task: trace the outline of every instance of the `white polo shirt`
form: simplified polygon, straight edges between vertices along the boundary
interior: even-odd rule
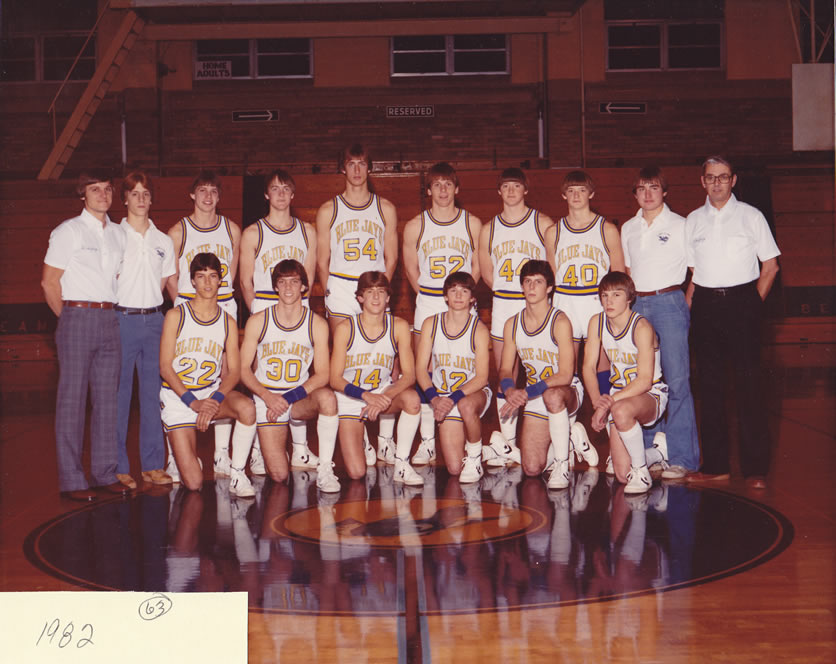
[[[740,201],[732,194],[726,204],[719,210],[712,205],[707,197],[704,205],[690,213],[686,221],[687,263],[693,270],[693,280],[695,284],[709,288],[727,288],[757,280],[760,275],[759,261],[763,262],[781,255],[764,215],[754,207]]]
[[[105,226],[85,208],[79,216],[64,221],[52,231],[44,263],[64,271],[60,279],[62,299],[98,302],[116,302],[117,277],[122,261],[125,243],[125,236],[122,230],[107,217]]]
[[[137,232],[124,217],[119,227],[124,232],[126,244],[123,263],[117,286],[118,305],[126,307],[135,308],[151,308],[161,305],[163,301],[160,281],[176,273],[176,263],[173,244],[171,238],[157,229],[151,219],[144,235]]]
[[[624,223],[621,229],[621,241],[626,265],[630,270],[630,274],[639,292],[646,292],[658,290],[683,283],[687,272],[686,232],[686,222],[685,218],[671,211],[667,204],[663,204],[663,209],[649,225],[640,208],[635,216]]]

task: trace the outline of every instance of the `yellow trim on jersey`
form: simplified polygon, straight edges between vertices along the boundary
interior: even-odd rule
[[[359,279],[359,277],[340,273],[329,272],[329,276],[331,276],[351,281],[357,282]]]
[[[343,198],[342,194],[337,195],[336,199],[338,199],[349,209],[353,211],[362,211],[368,209],[377,198],[375,194],[370,193],[370,197],[367,203],[361,206],[356,207],[350,204]],[[379,202],[378,204],[378,210],[380,210]]]
[[[527,221],[532,214],[535,214],[535,222],[536,220],[537,211],[531,208],[529,208],[527,213],[519,220],[516,222],[509,222],[502,218],[501,213],[496,215],[495,219],[499,220],[502,225],[508,228],[515,228],[521,225]]]
[[[190,216],[187,216],[183,218],[195,231],[203,233],[212,232],[220,228],[221,223],[224,222],[228,222],[227,218],[223,216],[216,213],[217,221],[212,227],[208,228],[201,228],[197,226]],[[227,223],[227,229],[229,232],[229,227]]]
[[[493,296],[499,299],[516,300],[521,300],[525,299],[524,294],[520,292],[497,290],[493,292]]]
[[[255,251],[256,258],[260,252],[263,242],[264,237],[263,234],[262,224],[265,220],[263,217],[256,222],[256,225],[258,234],[258,238],[257,245]]]
[[[381,334],[376,338],[371,338],[365,333],[359,313],[355,318],[357,322],[357,328],[363,339],[369,343],[375,343],[383,339],[393,326],[390,323],[391,314],[385,313],[384,316],[384,325]]]
[[[443,288],[432,288],[419,285],[419,293],[430,296],[439,297],[443,297]]]
[[[446,329],[446,318],[443,313],[439,314],[441,325],[441,330],[445,337],[449,340],[457,340],[463,337],[466,333],[468,329],[472,322],[473,314],[469,314],[465,325],[460,332],[456,335],[451,336]]]
[[[257,428],[276,427],[288,427],[289,423],[289,420],[285,420],[281,422],[273,422],[257,423]]]
[[[303,307],[302,315],[297,323],[291,327],[285,327],[281,325],[278,321],[277,316],[277,311],[275,307],[271,307],[269,311],[271,312],[272,317],[273,321],[277,328],[285,332],[291,332],[299,329],[304,322],[306,316],[309,312],[308,308]]]
[[[621,340],[626,336],[627,332],[632,330],[635,323],[637,323],[639,318],[644,318],[638,312],[632,311],[627,323],[622,331],[617,335],[613,333],[609,320],[606,321],[607,330],[614,340]],[[631,337],[634,343],[633,334]],[[603,316],[605,314],[599,314]]]
[[[598,295],[598,286],[580,286],[576,287],[556,285],[554,289],[555,293],[559,293],[564,295],[577,296],[581,296]]]
[[[187,309],[192,320],[199,325],[204,326],[210,326],[216,323],[220,317],[225,314],[224,310],[218,307],[218,313],[211,320],[207,321],[203,321],[198,318],[195,314],[191,306],[191,302],[187,302],[183,304]],[[224,325],[226,329],[226,320],[224,320]]]
[[[425,211],[430,220],[437,225],[442,226],[448,226],[453,224],[458,221],[461,216],[463,210],[457,207],[457,213],[455,217],[451,220],[446,222],[438,220],[432,216],[431,210],[427,210]]]
[[[565,226],[568,231],[574,234],[580,234],[588,232],[596,223],[598,223],[599,219],[603,221],[603,216],[596,214],[593,220],[586,226],[581,229],[573,229],[569,224],[567,217],[562,217],[560,221]],[[603,228],[603,222],[602,225]]]
[[[550,306],[545,319],[541,325],[531,333],[527,328],[525,322],[525,309],[518,314],[522,329],[527,336],[532,337],[541,333],[549,322],[554,308]]]

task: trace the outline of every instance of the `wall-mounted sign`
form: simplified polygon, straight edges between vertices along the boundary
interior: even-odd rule
[[[647,109],[647,104],[644,102],[601,102],[599,105],[599,112],[603,114],[625,114],[646,113]]]
[[[213,79],[232,78],[232,63],[228,60],[212,60],[210,61],[201,61],[195,62],[195,69],[194,78],[198,80]]]
[[[242,111],[232,111],[232,122],[258,122],[277,121],[279,118],[279,110],[246,110]]]
[[[434,117],[434,105],[402,105],[398,106],[386,106],[386,118],[430,118]]]

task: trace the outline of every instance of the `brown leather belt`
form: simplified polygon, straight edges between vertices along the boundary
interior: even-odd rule
[[[115,305],[111,302],[75,301],[66,300],[62,302],[64,306],[80,308],[105,309],[113,309]]]
[[[117,305],[114,308],[117,312],[124,313],[129,315],[138,314],[144,315],[156,313],[162,311],[163,307],[160,305],[155,307],[147,308],[134,308]]]
[[[643,292],[636,292],[637,296],[646,297],[665,293],[673,291],[678,289],[682,289],[680,285],[671,285],[671,286],[661,289],[653,291]]]

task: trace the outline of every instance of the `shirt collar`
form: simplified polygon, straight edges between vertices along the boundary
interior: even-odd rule
[[[85,207],[79,216],[86,225],[90,227],[95,227],[101,230],[103,229],[102,222],[91,213]],[[110,217],[106,214],[105,222],[105,226],[111,222]]]
[[[663,203],[663,208],[661,212],[653,219],[653,225],[661,221],[664,221],[668,214],[669,214],[670,210],[666,203]],[[636,216],[641,220],[643,227],[647,228],[651,225],[644,219],[644,210],[640,207]]]
[[[126,233],[130,232],[138,236],[143,237],[140,233],[133,228],[128,222],[126,217],[123,217],[119,225],[121,226]],[[147,237],[150,231],[157,230],[152,220],[149,218],[148,220],[149,226],[146,232],[145,237]]]
[[[717,218],[731,212],[737,204],[736,196],[732,193],[729,199],[723,207],[719,209],[713,206],[707,195],[705,206],[707,214],[714,218]]]

